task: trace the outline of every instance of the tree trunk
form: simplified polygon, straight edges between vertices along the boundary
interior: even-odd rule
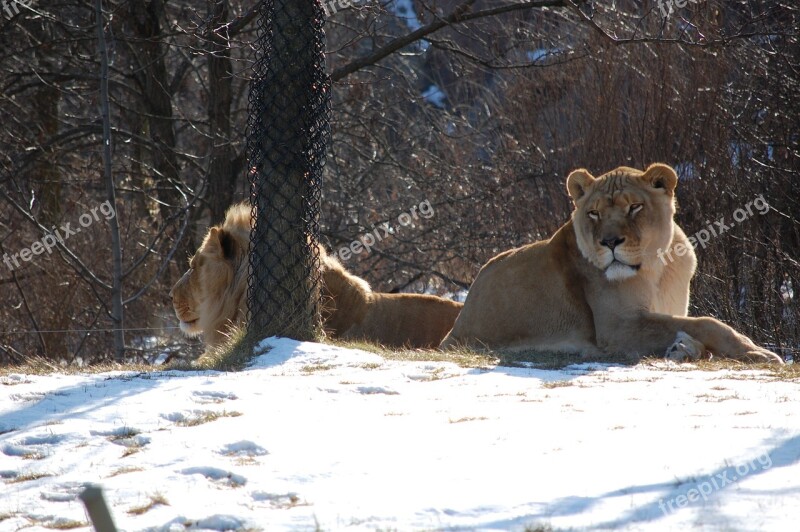
[[[251,199],[256,207],[257,217],[253,231],[250,261],[252,272],[249,296],[251,315],[247,334],[253,340],[274,335],[306,340],[313,339],[319,334],[318,289],[319,271],[317,249],[320,180],[328,129],[329,80],[325,74],[324,41],[321,27],[315,28],[314,23],[323,20],[320,5],[304,1],[278,0],[272,10],[266,6],[272,2],[262,2],[261,23],[262,31],[256,44],[257,52],[269,56],[257,57],[250,95],[250,126],[248,136],[249,166],[253,169]]]
[[[206,34],[207,46],[209,99],[208,103],[209,133],[211,137],[210,160],[207,179],[208,187],[206,196],[210,207],[212,224],[222,220],[226,209],[231,204],[236,178],[235,170],[232,162],[234,155],[231,140],[232,68],[227,27],[229,13],[227,0],[208,0],[208,30]]]
[[[165,19],[165,3],[160,0],[152,0],[148,2],[131,2],[130,6],[133,24],[137,35],[141,40],[131,52],[138,61],[139,71],[137,78],[141,86],[148,134],[153,144],[150,149],[152,167],[162,221],[167,220],[181,207],[182,197],[175,188],[180,179],[180,170],[177,160],[172,101],[172,96],[169,91],[170,81],[167,73],[165,46],[161,29],[161,20]]]
[[[103,176],[106,186],[107,203],[116,211],[115,188],[112,171],[109,88],[109,64],[108,51],[105,36],[102,0],[96,0],[97,34],[101,68],[100,81],[100,103],[102,115],[103,133]],[[111,319],[113,327],[114,347],[114,359],[119,362],[124,361],[125,349],[122,292],[122,269],[121,246],[118,218],[115,214],[107,220],[111,231],[112,271],[112,289],[111,293],[112,305]]]

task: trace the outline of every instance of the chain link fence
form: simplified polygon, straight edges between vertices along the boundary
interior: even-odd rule
[[[254,72],[250,88],[247,144],[254,226],[251,235],[250,266],[248,300],[249,317],[248,336],[254,340],[273,335],[308,340],[316,338],[320,331],[319,302],[319,252],[317,247],[322,173],[330,131],[330,80],[325,71],[325,45],[323,9],[317,0],[261,0]]]

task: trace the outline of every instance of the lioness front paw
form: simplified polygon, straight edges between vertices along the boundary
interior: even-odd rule
[[[780,365],[785,364],[784,359],[775,353],[763,348],[756,346],[751,346],[748,350],[742,354],[736,357],[737,359],[749,362],[771,363]]]
[[[747,362],[758,363],[765,363],[784,364],[783,358],[776,354],[768,350],[758,346],[749,338],[742,334],[734,332],[734,342],[729,349],[722,350],[721,355]]]
[[[697,360],[704,356],[706,352],[705,346],[703,344],[684,332],[678,332],[674,342],[667,350],[665,356],[667,359],[675,362],[683,362],[687,361],[692,362]]]

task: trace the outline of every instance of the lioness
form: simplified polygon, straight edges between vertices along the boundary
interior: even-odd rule
[[[670,166],[655,163],[643,171],[622,166],[595,179],[586,169],[575,170],[567,177],[567,190],[575,206],[571,219],[548,240],[509,250],[491,259],[478,273],[453,329],[441,344],[443,348],[460,345],[530,349],[587,354],[624,354],[637,358],[653,354],[679,359],[697,358],[706,352],[742,360],[783,363],[779,356],[754,344],[750,339],[712,317],[687,317],[690,280],[695,270],[696,258],[687,236],[674,222],[677,175]]]
[[[383,294],[372,291],[366,281],[347,272],[335,258],[329,256],[320,245],[323,329],[334,338],[360,339],[389,346],[436,347],[452,327],[462,304],[434,296],[411,294]],[[245,323],[247,312],[247,296],[248,250],[252,220],[250,207],[243,203],[229,208],[223,224],[210,228],[197,252],[190,260],[190,268],[174,286],[170,293],[181,330],[189,336],[202,335],[207,350],[224,343],[232,327]]]
[[[247,314],[247,285],[248,263],[247,257],[251,227],[251,211],[245,204],[232,206],[227,212],[223,224],[210,228],[197,252],[190,260],[189,268],[169,292],[175,313],[178,318],[181,331],[188,336],[202,336],[207,350],[218,346],[225,342],[232,326],[244,324]]]

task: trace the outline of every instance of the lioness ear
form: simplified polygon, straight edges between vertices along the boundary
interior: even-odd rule
[[[567,191],[573,202],[577,202],[586,193],[586,189],[596,180],[586,169],[577,169],[570,173],[567,179]]]
[[[217,258],[223,258],[223,252],[219,235],[220,229],[216,227],[211,227],[201,248],[202,253]]]
[[[203,246],[203,250],[204,254],[214,257],[224,259],[229,259],[234,257],[237,251],[237,244],[232,235],[220,228],[216,227],[212,227],[209,231]]]
[[[220,230],[219,234],[220,242],[222,249],[224,259],[231,259],[235,257],[237,252],[238,247],[238,243],[232,235],[226,231]]]
[[[678,178],[674,169],[666,164],[658,163],[654,163],[647,168],[641,178],[645,182],[650,184],[655,188],[663,188],[670,195],[672,195],[677,185]]]

